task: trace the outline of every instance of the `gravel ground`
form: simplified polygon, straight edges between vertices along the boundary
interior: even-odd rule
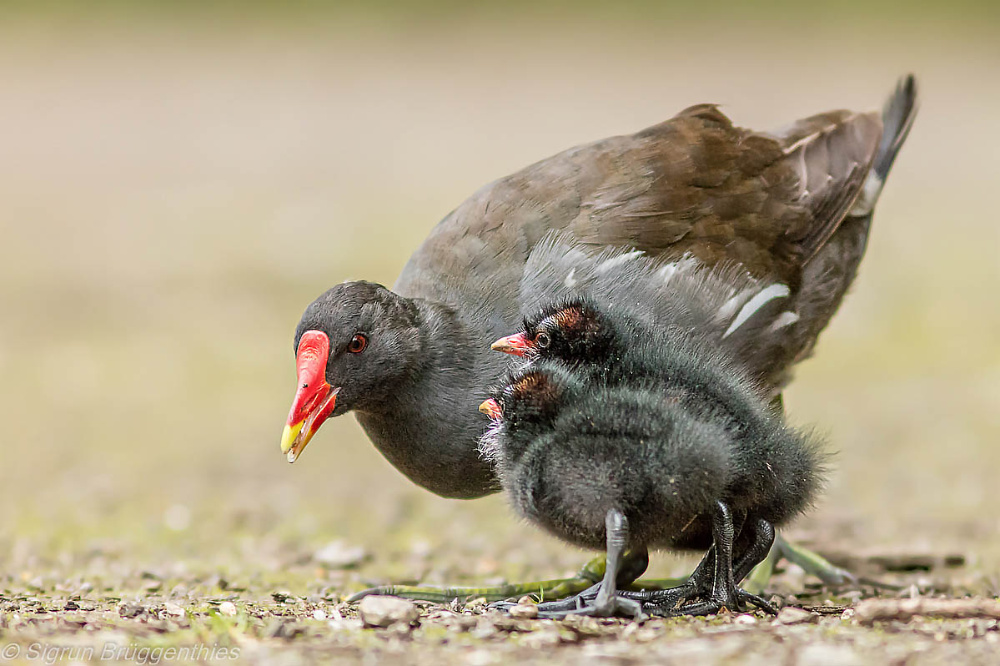
[[[1000,638],[994,600],[1000,592],[1000,527],[995,508],[1000,432],[999,226],[994,212],[1000,142],[992,128],[1000,99],[994,17],[846,15],[814,21],[786,16],[748,25],[694,14],[675,19],[661,14],[649,22],[628,18],[465,19],[445,24],[365,21],[109,21],[25,16],[0,22],[0,396],[0,661],[59,663],[109,661],[373,662],[486,664],[500,661],[871,664],[996,663]],[[818,424],[836,455],[825,499],[787,535],[892,588],[819,589],[794,566],[781,571],[768,591],[785,607],[779,616],[727,615],[707,619],[538,621],[501,616],[477,604],[403,607],[386,628],[367,628],[346,595],[386,582],[486,584],[567,575],[589,558],[516,521],[499,497],[462,503],[435,498],[413,486],[379,457],[350,416],[329,422],[294,467],[283,463],[277,441],[295,386],[290,337],[303,307],[328,285],[353,276],[390,282],[432,224],[482,183],[568,146],[652,124],[695,102],[717,101],[742,124],[763,128],[830,107],[877,107],[900,73],[912,70],[921,78],[925,105],[883,197],[866,263],[853,293],[786,397],[793,422]],[[693,560],[660,554],[650,575],[681,575]]]
[[[972,581],[964,589],[954,582],[969,578],[958,563],[932,565],[929,559],[872,558],[894,568],[932,568],[918,573],[883,572],[879,577],[905,589],[890,592],[863,585],[851,589],[831,590],[803,583],[802,577],[789,570],[775,579],[773,600],[781,609],[776,617],[756,614],[723,614],[707,618],[652,619],[641,623],[617,619],[572,618],[562,621],[529,619],[531,606],[518,607],[516,617],[489,610],[482,600],[440,605],[373,596],[354,606],[341,601],[344,590],[359,587],[365,576],[317,563],[317,558],[350,551],[341,544],[314,553],[312,571],[292,565],[295,592],[272,588],[251,571],[229,578],[216,574],[201,576],[169,569],[124,572],[128,564],[110,562],[102,553],[63,566],[88,573],[59,581],[43,575],[28,581],[8,581],[0,598],[1,653],[5,659],[144,662],[195,659],[221,661],[233,658],[262,663],[339,660],[358,662],[383,659],[403,663],[508,663],[512,660],[578,663],[581,658],[626,663],[691,663],[830,663],[994,663],[1000,644],[1000,601],[965,596],[988,588],[988,580]],[[346,556],[340,566],[358,566]]]

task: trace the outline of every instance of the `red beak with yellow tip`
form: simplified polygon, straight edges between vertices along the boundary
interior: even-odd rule
[[[492,350],[519,356],[524,356],[531,348],[531,343],[524,333],[520,333],[504,337],[492,343],[491,348]]]
[[[336,403],[336,398],[340,388],[333,388],[325,381],[325,372],[329,354],[329,340],[325,333],[315,330],[305,331],[300,340],[296,356],[298,387],[281,440],[281,452],[287,456],[288,463],[295,462],[315,433],[334,410]]]
[[[479,404],[479,410],[480,412],[489,416],[495,420],[502,420],[502,411],[499,404],[493,399],[488,399]]]

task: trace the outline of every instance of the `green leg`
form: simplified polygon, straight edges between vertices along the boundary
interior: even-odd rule
[[[456,599],[462,603],[479,598],[485,598],[489,603],[529,595],[539,600],[556,600],[575,595],[591,587],[602,580],[606,566],[605,556],[601,555],[592,559],[572,578],[508,584],[494,587],[445,587],[392,585],[366,589],[351,596],[347,602],[355,602],[368,595],[389,595],[415,600],[446,603]],[[627,551],[623,557],[618,577],[618,584],[623,587],[628,586],[645,571],[648,564],[648,553]]]
[[[807,573],[817,577],[824,583],[830,585],[842,585],[859,582],[857,577],[850,572],[834,565],[817,553],[791,543],[778,536],[774,545],[780,549],[780,555],[790,562],[799,566]]]
[[[805,548],[790,543],[778,534],[767,558],[753,569],[745,581],[744,589],[754,594],[760,594],[768,584],[778,561],[784,559],[801,567],[805,572],[818,578],[825,584],[838,586],[858,582],[858,578],[848,571],[834,565],[818,554]]]

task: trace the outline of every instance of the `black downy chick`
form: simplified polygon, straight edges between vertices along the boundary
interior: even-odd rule
[[[723,608],[739,609],[744,601],[772,611],[766,602],[738,588],[738,582],[767,555],[774,538],[774,528],[807,508],[820,482],[820,458],[812,439],[785,426],[762,405],[749,412],[733,409],[740,418],[719,419],[718,395],[695,392],[682,402],[665,393],[659,381],[640,381],[610,385],[556,361],[540,360],[511,375],[480,408],[495,420],[481,442],[481,454],[492,462],[516,512],[565,541],[589,548],[607,548],[607,569],[602,583],[568,600],[539,604],[540,617],[561,617],[569,614],[641,616],[645,611],[660,615],[716,613]],[[616,578],[624,550],[642,551],[659,548],[707,550],[706,556],[685,585],[652,593],[617,591]],[[724,369],[707,363],[705,381],[714,381]],[[731,402],[752,401],[752,397],[736,391],[724,397]]]
[[[612,385],[637,381],[657,381],[660,390],[673,400],[711,410],[716,418],[747,424],[753,423],[762,409],[761,402],[768,394],[720,342],[709,322],[686,327],[666,326],[652,330],[620,310],[601,306],[588,298],[576,298],[541,308],[534,316],[526,318],[522,332],[496,341],[492,347],[497,351],[515,352],[531,361],[550,359],[557,360],[593,379]]]
[[[524,319],[522,331],[493,342],[493,350],[519,355],[529,361],[541,359],[557,359],[577,370],[611,383],[652,376],[681,374],[698,376],[706,363],[738,367],[737,376],[727,383],[752,383],[759,397],[765,396],[724,346],[719,345],[708,321],[697,322],[689,327],[662,327],[655,330],[632,317],[628,311],[611,305],[603,305],[586,296],[556,302],[541,308]]]

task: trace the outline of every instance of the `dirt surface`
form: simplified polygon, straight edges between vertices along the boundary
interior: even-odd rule
[[[995,599],[1000,592],[1000,523],[994,506],[1000,459],[1000,262],[995,190],[1000,182],[996,23],[986,18],[872,16],[774,17],[747,24],[688,14],[678,18],[561,16],[382,25],[365,21],[103,21],[31,16],[0,22],[0,481],[0,661],[228,661],[275,663],[313,661],[485,664],[512,660],[577,663],[583,658],[618,663],[996,664],[1000,633],[990,605],[920,609],[959,618],[913,615],[910,604],[930,600]],[[420,605],[416,622],[364,629],[347,594],[387,582],[485,584],[569,575],[589,557],[515,520],[500,496],[472,502],[443,501],[412,485],[378,455],[350,416],[330,421],[293,467],[278,452],[278,438],[294,391],[292,332],[304,306],[329,285],[357,276],[389,283],[431,226],[481,184],[568,146],[652,124],[695,102],[716,101],[739,123],[764,129],[829,107],[875,108],[904,71],[918,73],[924,105],[880,204],[868,255],[855,289],[785,398],[792,422],[818,425],[836,456],[824,500],[787,535],[892,588],[818,588],[794,566],[781,571],[769,590],[781,604],[807,611],[697,619],[532,621],[461,606]],[[656,555],[651,575],[683,575],[694,561]],[[889,608],[862,605],[872,596],[901,602]]]
[[[44,576],[7,585],[1,599],[4,658],[19,657],[28,661],[124,661],[149,662],[180,660],[224,661],[235,658],[260,663],[338,660],[347,662],[452,663],[490,664],[540,660],[557,663],[577,663],[584,658],[623,663],[796,663],[851,664],[874,663],[995,663],[1000,645],[1000,601],[965,596],[988,588],[990,582],[967,580],[957,557],[951,564],[895,560],[889,567],[932,569],[910,574],[880,573],[880,579],[905,589],[890,592],[863,584],[833,591],[806,583],[792,571],[774,579],[772,602],[781,609],[778,615],[724,613],[710,618],[656,618],[644,622],[576,617],[561,621],[520,618],[488,609],[482,600],[444,605],[400,601],[385,615],[378,615],[378,598],[369,598],[360,605],[342,602],[342,593],[366,583],[364,575],[315,563],[334,554],[344,555],[341,566],[355,567],[363,552],[338,544],[298,558],[290,551],[285,583],[299,583],[294,594],[267,584],[260,575],[246,570],[229,578],[218,575],[198,576],[165,569],[126,573],[96,552],[83,561],[63,564],[88,573],[58,582]],[[428,553],[428,557],[448,559],[448,554]]]

